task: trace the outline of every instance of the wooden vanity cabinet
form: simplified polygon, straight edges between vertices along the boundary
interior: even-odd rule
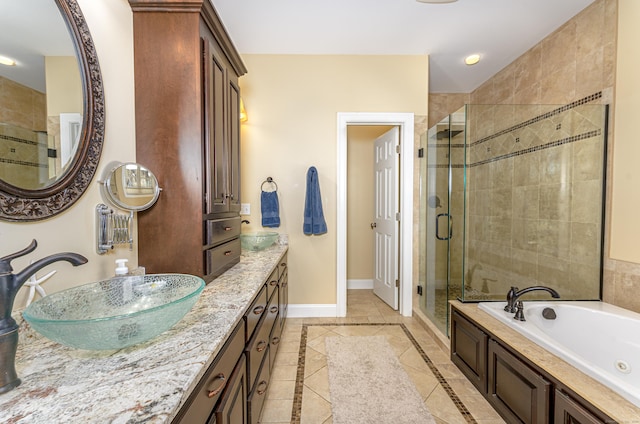
[[[237,79],[247,71],[210,1],[206,0],[129,0],[133,13],[136,124],[136,160],[153,171],[163,191],[155,206],[138,214],[138,260],[149,273],[182,273],[200,276],[209,282],[239,261],[240,253],[239,245],[240,173],[239,160],[240,116],[240,92]],[[223,225],[223,233],[216,233],[220,219],[232,219],[231,225]]]
[[[451,327],[451,360],[475,386],[501,416],[509,423],[540,424],[601,424],[614,422],[610,418],[583,399],[578,400],[563,383],[551,376],[490,332],[459,311],[453,305]]]
[[[269,385],[271,373],[286,315],[281,314],[281,304],[282,282],[287,280],[286,274],[280,274],[287,269],[286,253],[260,288],[217,356],[171,424],[196,424],[201,423],[214,424],[257,424],[263,407]],[[272,281],[279,282],[274,287]]]

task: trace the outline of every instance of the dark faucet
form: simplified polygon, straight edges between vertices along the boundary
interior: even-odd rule
[[[41,259],[28,266],[17,274],[12,273],[13,269],[10,263],[13,259],[23,256],[34,251],[38,245],[34,239],[27,248],[7,256],[0,258],[0,394],[7,392],[18,386],[21,382],[15,370],[15,358],[18,342],[18,326],[11,315],[15,298],[18,291],[29,278],[45,266],[58,261],[68,261],[74,266],[82,265],[87,262],[86,258],[78,254],[68,252],[51,255]]]
[[[560,298],[559,293],[553,289],[543,286],[533,286],[523,289],[519,291],[517,287],[512,286],[509,291],[506,298],[507,304],[504,308],[505,311],[512,313],[516,313],[516,304],[520,296],[530,292],[540,290],[549,292],[553,298]]]

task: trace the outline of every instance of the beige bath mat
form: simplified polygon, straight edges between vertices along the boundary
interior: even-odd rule
[[[353,337],[326,337],[326,345],[330,394],[333,417],[333,424],[365,424],[369,423],[384,424],[415,424],[419,423],[434,424],[435,422],[414,385],[399,362],[391,347],[383,336]]]

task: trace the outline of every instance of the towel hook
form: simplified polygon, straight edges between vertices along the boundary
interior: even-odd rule
[[[277,184],[276,183],[273,179],[272,177],[267,177],[267,178],[261,185],[261,191],[264,191],[264,185],[267,184],[273,184],[274,187],[275,185],[275,189],[271,191],[273,191],[277,192],[278,188]]]

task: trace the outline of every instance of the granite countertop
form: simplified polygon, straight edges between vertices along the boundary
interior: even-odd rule
[[[175,416],[214,358],[256,294],[286,251],[288,246],[277,244],[260,252],[243,252],[239,263],[206,286],[199,300],[190,312],[171,329],[146,343],[115,351],[91,351],[69,348],[44,338],[20,319],[19,342],[16,360],[16,370],[23,383],[11,392],[0,395],[0,423],[168,423]]]
[[[544,370],[567,386],[617,422],[623,424],[635,424],[640,423],[640,409],[609,388],[590,377],[560,358],[551,353],[480,309],[478,308],[477,303],[463,303],[459,301],[449,301],[453,306],[497,337],[516,351],[529,359]]]

